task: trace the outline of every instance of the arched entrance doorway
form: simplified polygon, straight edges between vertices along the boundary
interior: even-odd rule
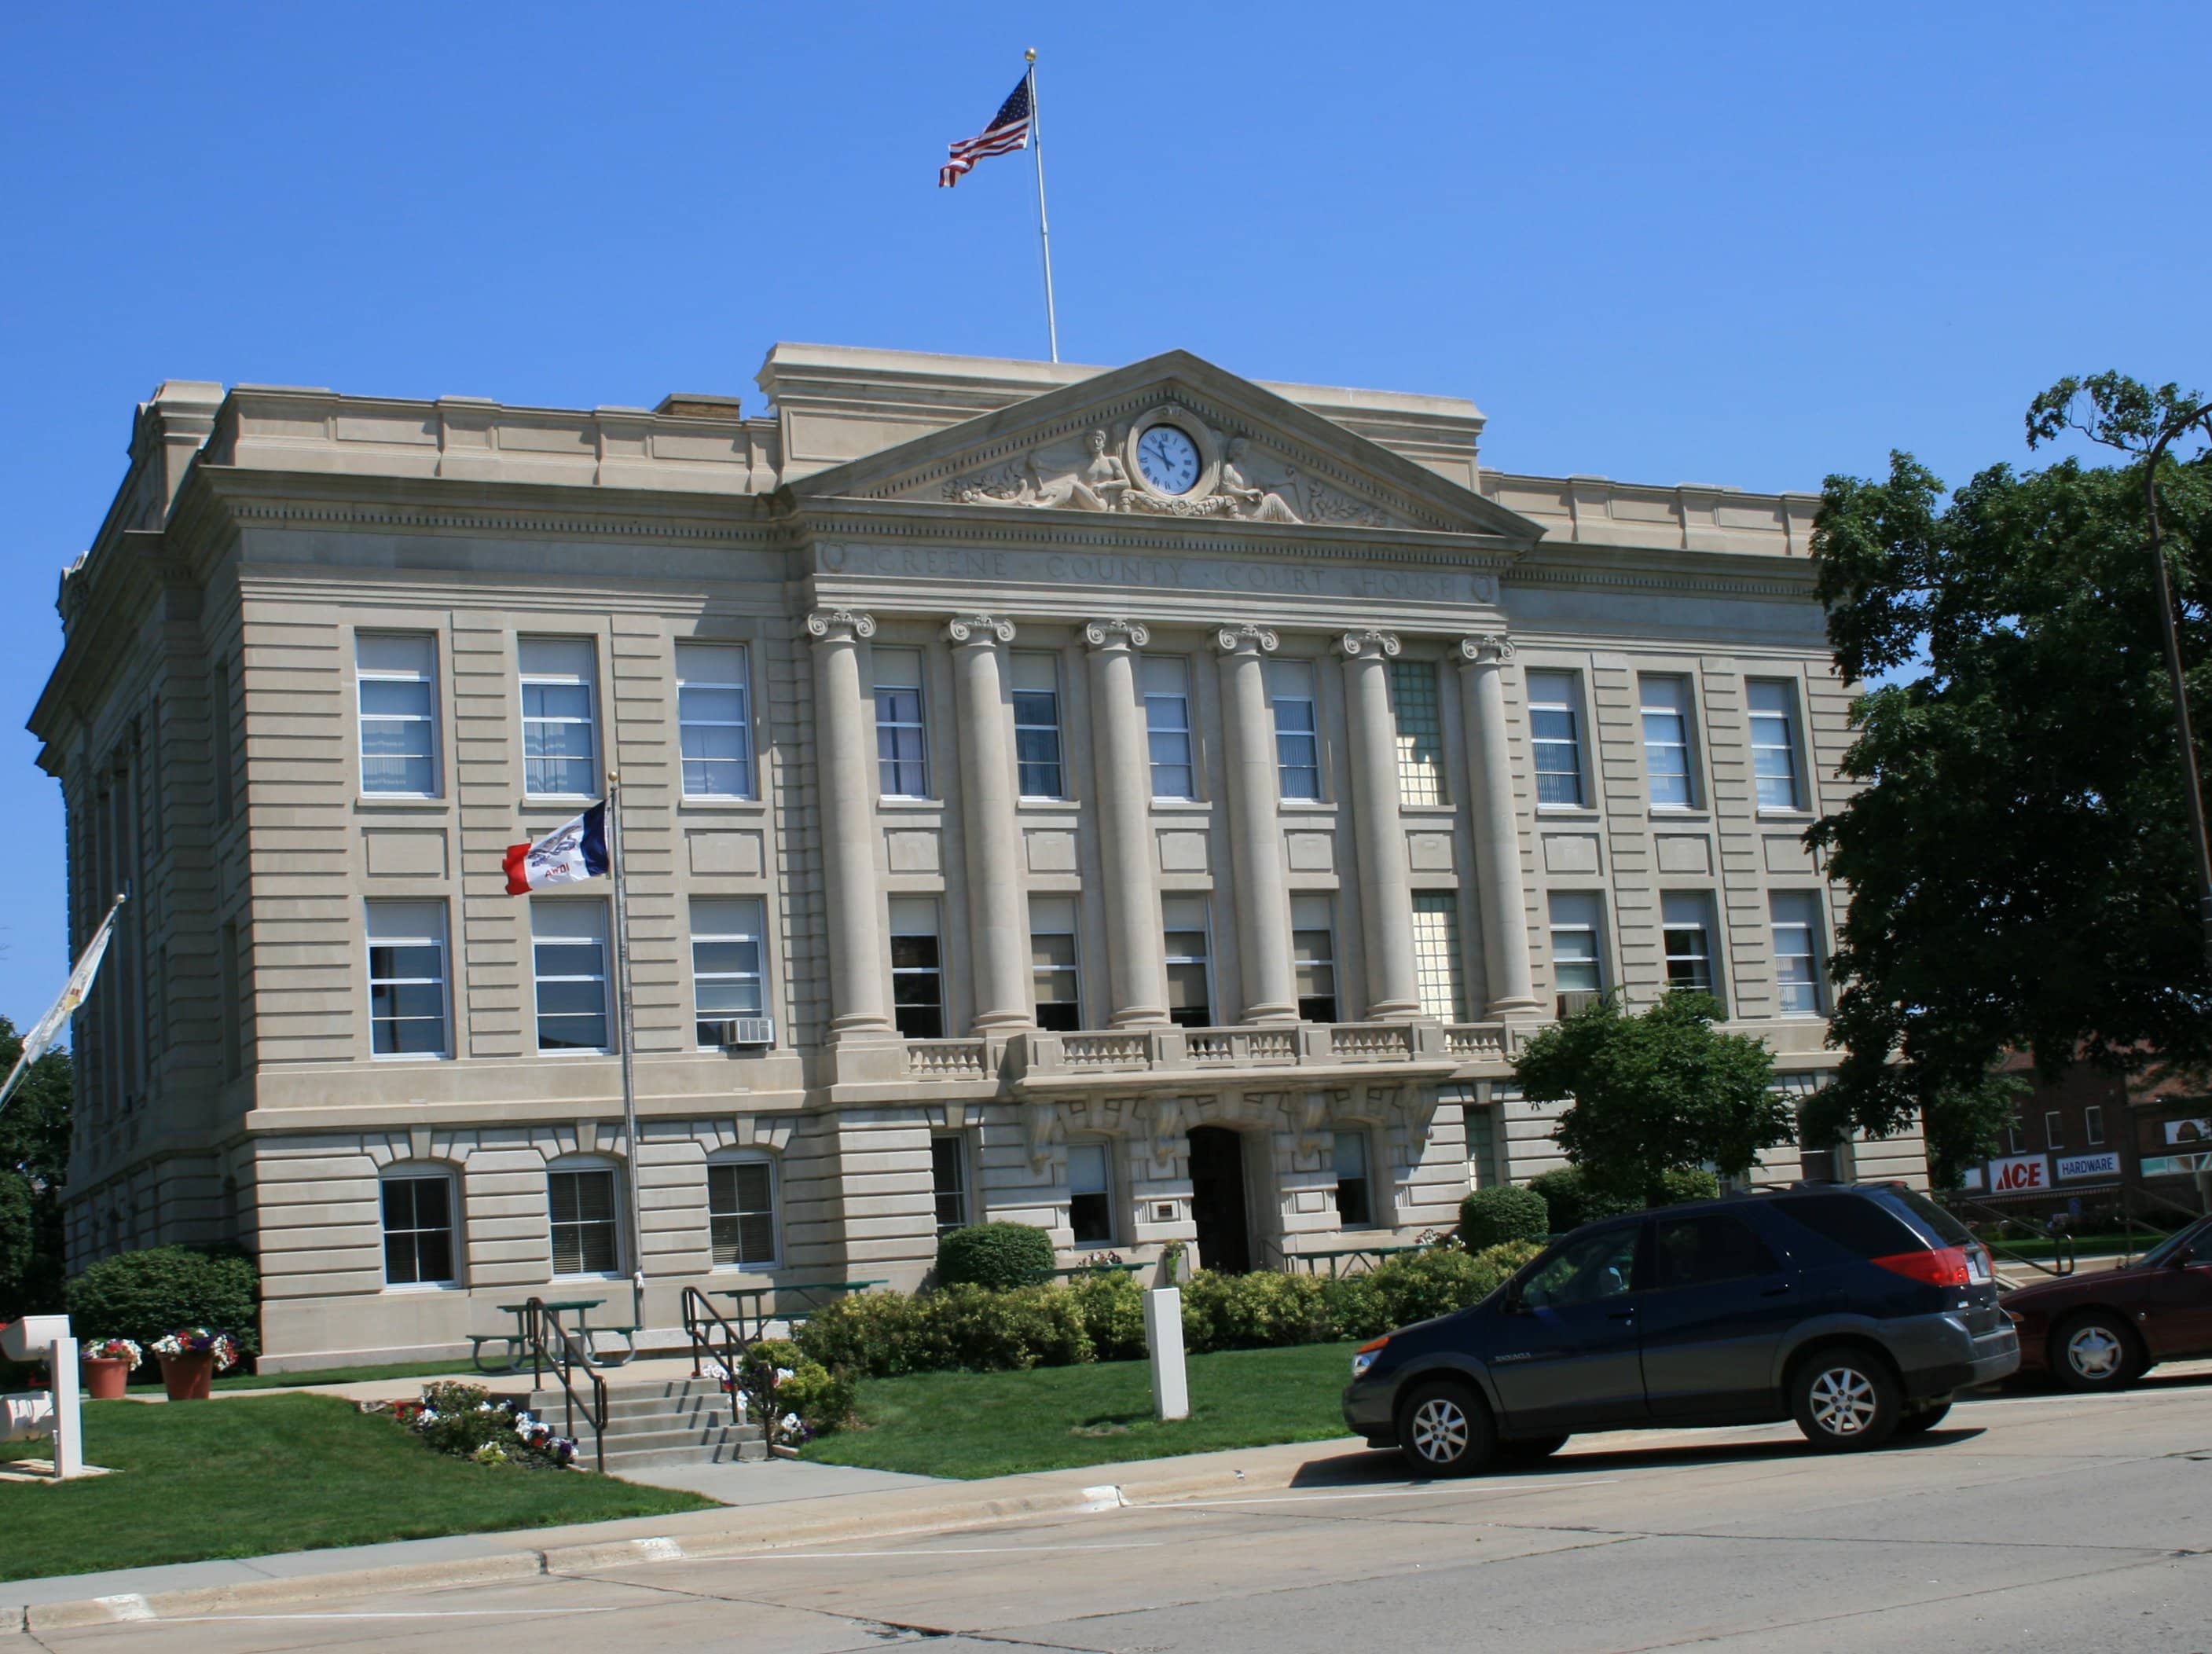
[[[1194,1218],[1199,1266],[1216,1272],[1242,1274],[1252,1269],[1250,1233],[1243,1138],[1237,1131],[1219,1127],[1196,1127],[1188,1132]]]

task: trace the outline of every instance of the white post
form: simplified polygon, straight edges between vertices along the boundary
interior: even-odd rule
[[[83,1472],[77,1340],[70,1333],[56,1336],[50,1347],[49,1365],[53,1399],[54,1461],[56,1480],[78,1477]]]
[[[1179,1288],[1151,1289],[1145,1293],[1144,1320],[1156,1414],[1162,1421],[1188,1419],[1189,1409]]]

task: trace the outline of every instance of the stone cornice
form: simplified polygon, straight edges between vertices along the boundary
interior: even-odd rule
[[[1763,557],[1738,553],[1607,547],[1561,543],[1544,545],[1502,576],[1508,587],[1557,587],[1635,592],[1690,592],[1712,594],[1771,597],[1810,601],[1815,574],[1808,560],[1782,556]]]

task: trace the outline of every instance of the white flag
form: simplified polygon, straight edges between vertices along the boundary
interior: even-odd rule
[[[23,1038],[21,1054],[3,1085],[0,1085],[0,1106],[3,1106],[29,1068],[52,1044],[75,1011],[84,1002],[109,945],[117,915],[128,897],[119,894],[78,959],[62,994],[51,1009]]]

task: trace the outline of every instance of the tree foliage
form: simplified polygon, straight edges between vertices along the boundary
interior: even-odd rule
[[[1861,789],[1810,834],[1851,895],[1832,966],[1839,990],[1831,1037],[1846,1054],[1815,1126],[1889,1134],[1923,1116],[1940,1173],[1992,1150],[2018,1085],[1993,1073],[2004,1050],[2032,1049],[2049,1073],[2080,1058],[2118,1069],[2152,1049],[2190,1067],[2212,1058],[2212,983],[2200,924],[2148,540],[2143,454],[2204,423],[2201,398],[2105,375],[2060,382],[2029,410],[2032,444],[2075,432],[2130,453],[2129,462],[2100,467],[2066,457],[2037,471],[1992,465],[1954,494],[1908,454],[1894,453],[1887,479],[1829,478],[1814,536],[1816,578],[1838,668],[1851,680],[1896,675],[1859,701],[1843,770]],[[2157,493],[2194,701],[2212,687],[2212,627],[2200,565],[2212,519],[2212,463],[2173,448],[2159,462]]]
[[[32,1065],[17,1091],[0,1110],[0,1319],[61,1309],[64,1274],[61,1193],[66,1177],[71,1128],[72,1073],[68,1052],[50,1050]],[[8,1019],[0,1017],[0,1076],[13,1069],[22,1042]]]
[[[1626,1014],[1610,995],[1539,1033],[1515,1060],[1514,1069],[1525,1096],[1536,1102],[1572,1100],[1555,1128],[1554,1137],[1593,1191],[1638,1204],[1663,1205],[1671,1198],[1667,1175],[1709,1166],[1726,1177],[1746,1175],[1763,1150],[1793,1139],[1794,1122],[1790,1103],[1773,1091],[1774,1060],[1764,1043],[1753,1036],[1723,1034],[1713,1026],[1723,1008],[1708,995],[1676,991],[1640,1014]]]

